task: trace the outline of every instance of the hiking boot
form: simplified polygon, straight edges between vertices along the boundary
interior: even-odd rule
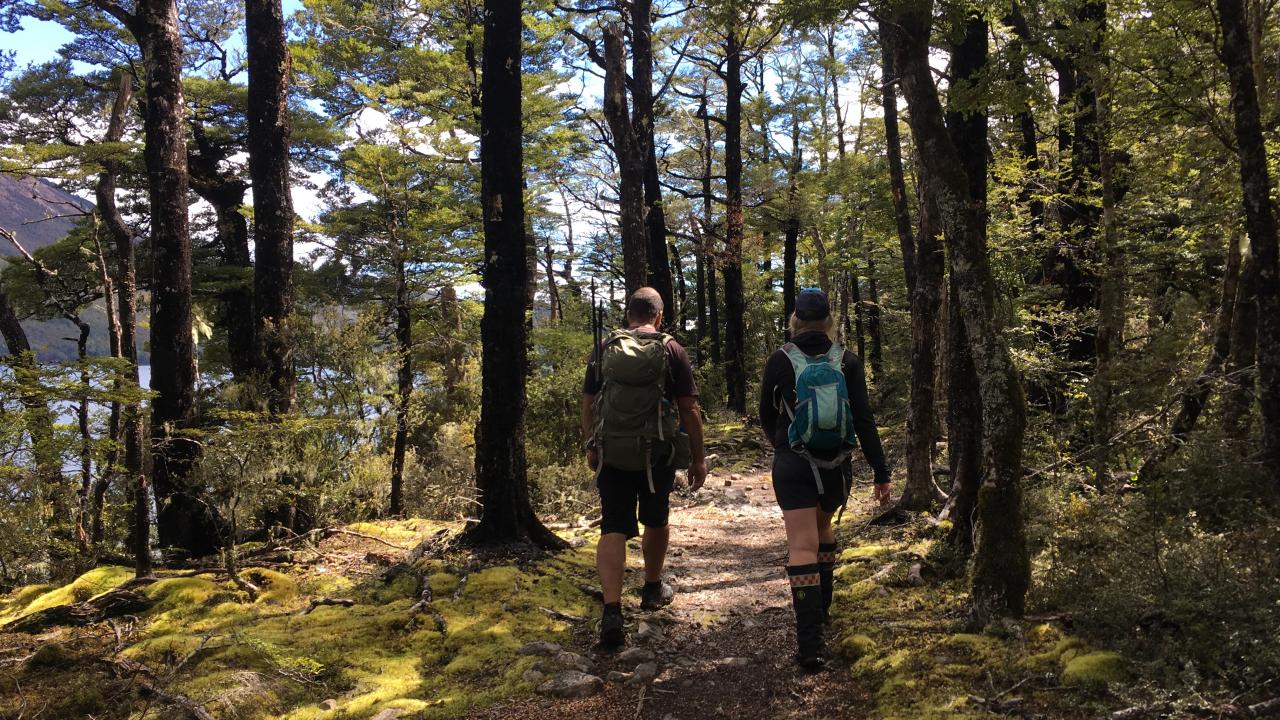
[[[625,643],[624,620],[619,602],[604,605],[600,628],[600,646],[610,649],[620,647]]]
[[[647,611],[659,609],[668,605],[672,602],[675,594],[673,587],[664,581],[660,580],[653,582],[646,582],[641,591],[641,601],[640,608]]]
[[[823,635],[824,623],[823,599],[821,589],[821,580],[817,564],[797,566],[788,566],[787,571],[791,584],[793,604],[796,616],[797,653],[796,659],[801,668],[808,672],[817,672],[825,668],[824,643]]]
[[[824,623],[829,624],[832,620],[830,609],[832,604],[834,584],[834,573],[837,543],[820,543],[818,553],[818,571],[820,575]]]

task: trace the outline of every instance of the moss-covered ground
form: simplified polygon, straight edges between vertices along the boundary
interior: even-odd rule
[[[222,575],[166,573],[142,590],[155,604],[139,617],[88,628],[61,628],[37,637],[0,633],[0,718],[31,716],[31,701],[37,697],[44,708],[38,717],[171,718],[162,704],[149,704],[128,684],[103,669],[102,658],[111,657],[145,664],[169,692],[183,695],[222,718],[320,720],[367,718],[392,707],[413,718],[463,718],[471,708],[530,689],[520,676],[534,658],[519,658],[515,651],[531,639],[563,640],[573,628],[570,619],[589,616],[593,600],[580,590],[595,566],[591,547],[525,561],[470,569],[470,557],[457,553],[427,560],[387,584],[381,574],[420,540],[443,528],[420,520],[361,524],[348,529],[402,547],[404,552],[364,538],[343,534],[293,554],[291,561],[261,568],[246,560],[241,574],[262,591],[253,600]],[[101,567],[60,588],[24,588],[0,600],[0,624],[53,605],[86,600],[133,577],[126,568]],[[426,611],[410,611],[419,598],[419,578],[425,578],[434,600]],[[306,613],[313,598],[350,599],[353,606],[320,606]]]

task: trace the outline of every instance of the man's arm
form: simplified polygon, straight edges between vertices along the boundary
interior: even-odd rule
[[[701,488],[705,481],[707,473],[705,454],[703,426],[697,396],[679,397],[677,402],[683,427],[690,439],[691,457],[691,463],[688,473],[690,487],[693,491]]]

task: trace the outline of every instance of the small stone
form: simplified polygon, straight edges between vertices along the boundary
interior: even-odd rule
[[[644,621],[640,621],[637,633],[637,637],[642,640],[648,640],[654,642],[661,642],[664,638],[663,632],[657,625]]]
[[[382,710],[372,717],[371,720],[396,720],[401,716],[402,710],[394,708],[387,708]]]
[[[630,673],[618,671],[610,671],[605,678],[608,683],[626,683],[634,674]]]
[[[882,586],[878,586],[873,590],[873,594],[879,597],[887,597],[891,594],[887,589]]]
[[[656,663],[652,662],[637,665],[634,672],[626,682],[627,685],[633,686],[642,684],[650,681],[657,677],[658,673],[658,667]]]
[[[599,677],[574,670],[568,670],[541,684],[537,689],[537,693],[563,698],[584,698],[597,694],[603,687],[604,681]]]
[[[576,653],[566,651],[562,651],[554,657],[555,662],[563,667],[577,670],[583,673],[591,673],[594,669],[594,665],[590,659]]]
[[[674,663],[685,668],[695,668],[699,663],[694,659],[686,655],[682,655],[674,658]]]
[[[337,708],[337,703],[336,699],[330,699],[325,700],[319,704],[320,709],[324,711],[331,711]]]
[[[746,493],[742,488],[728,488],[723,494],[725,502],[735,504],[742,504],[748,501]]]
[[[742,474],[735,473],[730,475],[729,481],[738,482],[742,480]]]
[[[570,548],[581,548],[587,545],[587,539],[580,537],[573,537],[569,542]]]
[[[731,487],[733,483],[732,479],[727,479],[723,481],[723,486],[726,487]]]
[[[616,658],[618,662],[626,664],[648,662],[654,660],[655,655],[651,650],[641,647],[632,647],[620,653]]]
[[[521,647],[518,652],[521,655],[530,656],[528,655],[549,657],[558,655],[562,650],[561,646],[555,643],[546,641],[532,641]]]
[[[744,657],[729,657],[721,659],[720,664],[727,667],[731,667],[740,668],[748,666],[754,661],[750,658]]]
[[[528,683],[536,685],[542,683],[546,678],[545,673],[536,668],[528,668],[522,675],[522,680]]]
[[[681,557],[684,553],[684,549],[681,547],[677,547],[672,549],[670,553],[671,557]]]

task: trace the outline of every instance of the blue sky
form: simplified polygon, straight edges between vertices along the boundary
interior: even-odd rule
[[[55,58],[58,49],[72,38],[71,34],[55,23],[25,18],[20,32],[4,35],[0,43],[0,48],[16,51],[16,60],[19,67],[34,62],[43,62]],[[283,0],[283,7],[286,15],[290,15],[302,8],[302,0]]]

